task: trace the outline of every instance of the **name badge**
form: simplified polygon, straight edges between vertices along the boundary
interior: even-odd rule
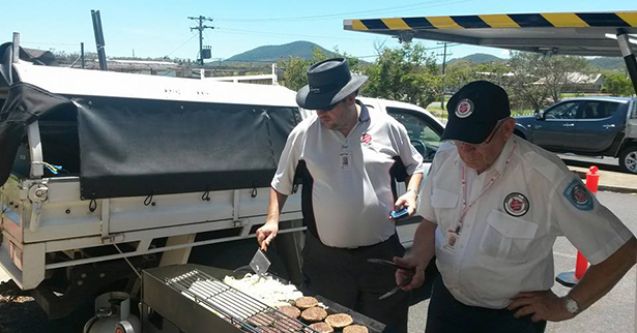
[[[449,229],[446,234],[446,238],[444,246],[444,248],[448,250],[449,251],[454,252],[458,241],[460,236],[458,233],[451,229]]]
[[[339,163],[341,168],[344,169],[349,169],[351,168],[352,158],[351,154],[352,155],[350,151],[342,151],[339,155]]]

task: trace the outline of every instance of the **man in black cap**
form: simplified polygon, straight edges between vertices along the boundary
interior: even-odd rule
[[[405,128],[396,120],[381,111],[370,110],[356,99],[358,90],[366,80],[365,76],[351,75],[345,59],[337,58],[320,62],[310,67],[307,74],[309,84],[297,92],[297,103],[303,108],[316,110],[316,114],[301,122],[291,133],[280,159],[278,169],[273,179],[266,223],[257,232],[257,239],[262,249],[266,249],[278,231],[279,214],[287,196],[292,193],[294,176],[303,178],[302,203],[304,219],[308,229],[303,255],[304,259],[303,268],[305,287],[315,293],[354,309],[387,325],[388,331],[407,332],[407,294],[400,292],[380,301],[379,297],[395,287],[393,267],[370,264],[366,259],[377,258],[390,260],[394,256],[401,255],[405,252],[398,239],[394,222],[388,218],[390,212],[398,207],[407,207],[410,215],[414,213],[423,170],[422,157],[411,145]],[[409,176],[406,193],[396,199],[393,183],[400,173]]]
[[[603,296],[635,263],[637,247],[635,238],[622,222],[595,199],[582,183],[555,155],[513,135],[515,120],[511,119],[507,94],[502,88],[487,81],[475,81],[461,88],[448,102],[448,123],[442,137],[448,141],[439,148],[425,186],[419,214],[425,219],[417,229],[411,252],[402,258],[395,258],[396,263],[409,267],[425,267],[434,255],[442,278],[435,282],[428,313],[426,333],[481,332],[543,332],[547,321],[559,321],[572,318]],[[566,296],[558,297],[550,290],[553,284],[553,245],[557,236],[565,236],[588,258],[592,265],[579,283]],[[420,269],[404,290],[408,290],[421,285],[425,275]],[[396,282],[404,280],[405,271],[397,271]]]

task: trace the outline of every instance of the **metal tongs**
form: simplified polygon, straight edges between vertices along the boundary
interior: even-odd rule
[[[368,258],[367,260],[369,263],[385,265],[397,269],[401,269],[406,271],[410,273],[408,278],[392,289],[379,297],[378,300],[382,300],[386,299],[390,297],[399,291],[403,287],[410,283],[415,273],[415,268],[410,268],[399,265],[390,260],[383,259],[377,258]]]

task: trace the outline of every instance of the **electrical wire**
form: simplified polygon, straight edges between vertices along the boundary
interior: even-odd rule
[[[192,33],[190,37],[174,49],[169,53],[166,55],[169,56],[173,54],[180,49],[187,43],[191,41],[193,38],[197,36],[197,33]]]
[[[408,9],[425,8],[429,8],[471,1],[473,0],[452,1],[437,0],[433,1],[426,1],[397,6],[357,11],[334,13],[322,15],[302,16],[282,17],[255,19],[233,18],[215,18],[215,20],[220,21],[245,22],[258,22],[281,21],[297,21],[301,20],[303,21],[320,19],[324,19],[354,15],[367,14],[380,12],[385,13]]]

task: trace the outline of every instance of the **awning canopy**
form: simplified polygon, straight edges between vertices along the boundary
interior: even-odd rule
[[[526,14],[501,14],[454,16],[435,16],[369,19],[344,19],[344,29],[348,30],[390,35],[395,36],[404,41],[409,41],[413,38],[426,39],[524,51],[569,55],[592,56],[622,56],[616,40],[611,38],[622,31],[632,35],[631,40],[634,49],[637,42],[637,10],[627,12],[601,13],[548,13]]]

